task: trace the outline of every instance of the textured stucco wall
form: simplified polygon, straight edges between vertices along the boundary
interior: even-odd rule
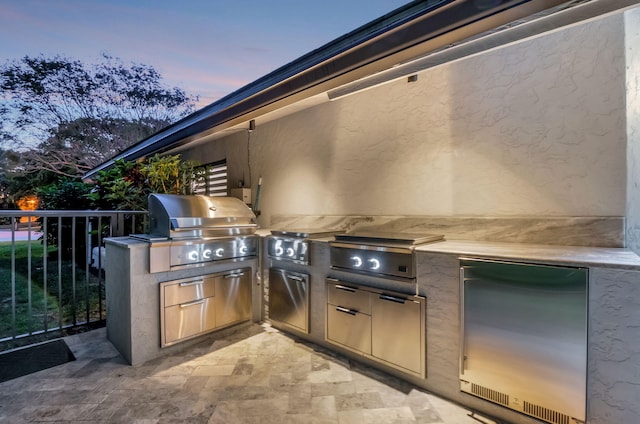
[[[589,298],[589,336],[587,421],[591,424],[640,423],[640,355],[640,341],[638,337],[640,318],[640,272],[597,268],[591,268],[590,273]]]
[[[640,7],[625,13],[625,38],[626,60],[626,80],[627,88],[626,92],[627,110],[627,201],[626,226],[626,245],[640,255]]]
[[[318,215],[367,215],[516,216],[624,216],[626,204],[626,153],[624,44],[623,15],[615,15],[421,72],[417,82],[398,81],[321,105],[257,127],[251,136],[251,164],[253,181],[263,177],[260,205],[262,223],[269,223],[270,215],[287,214]],[[191,154],[199,160],[214,160],[226,156],[234,165],[230,165],[230,185],[247,173],[247,134],[239,132]]]

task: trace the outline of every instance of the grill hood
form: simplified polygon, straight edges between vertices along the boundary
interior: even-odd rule
[[[258,226],[255,215],[247,205],[237,198],[227,197],[217,197],[198,195],[151,194],[148,199],[149,217],[149,234],[155,237],[166,237],[172,239],[199,238],[254,234]]]

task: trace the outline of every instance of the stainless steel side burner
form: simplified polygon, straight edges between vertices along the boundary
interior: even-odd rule
[[[267,253],[270,258],[278,260],[283,260],[305,265],[309,265],[309,259],[308,255],[309,249],[309,240],[314,239],[333,236],[342,233],[342,230],[330,229],[309,229],[304,229],[272,230],[267,245]]]

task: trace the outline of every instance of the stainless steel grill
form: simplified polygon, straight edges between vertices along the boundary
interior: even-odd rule
[[[443,235],[366,231],[360,231],[335,236],[335,241],[330,242],[330,258],[332,268],[373,275],[399,278],[404,279],[412,279],[416,278],[415,267],[414,249],[422,244],[443,240]]]
[[[150,245],[150,259],[149,268],[151,273],[204,265],[213,261],[249,259],[257,256],[258,246],[258,238],[254,234],[258,226],[255,214],[243,203],[238,199],[229,197],[212,197],[200,195],[189,196],[164,194],[151,194],[149,198],[149,234],[140,234],[132,236],[147,241]]]

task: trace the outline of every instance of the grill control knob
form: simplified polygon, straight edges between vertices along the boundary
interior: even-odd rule
[[[275,255],[278,256],[282,256],[284,253],[284,248],[283,250],[282,246],[276,246],[275,249]]]
[[[219,258],[222,258],[224,253],[224,249],[222,248],[217,248],[215,252],[215,256]]]
[[[292,259],[295,255],[295,250],[293,248],[289,247],[288,249],[287,247],[287,255],[288,257],[292,257]]]
[[[352,264],[355,268],[357,268],[361,267],[363,262],[362,260],[363,259],[358,256],[351,256]]]
[[[380,262],[379,260],[374,258],[371,258],[367,260],[370,264],[370,269],[373,270],[378,270],[380,267]]]
[[[202,255],[203,259],[207,260],[211,258],[212,251],[210,250],[212,249],[205,249],[202,253]]]
[[[239,251],[240,254],[242,255],[246,255],[247,253],[247,247],[243,245],[244,246],[240,246]]]

